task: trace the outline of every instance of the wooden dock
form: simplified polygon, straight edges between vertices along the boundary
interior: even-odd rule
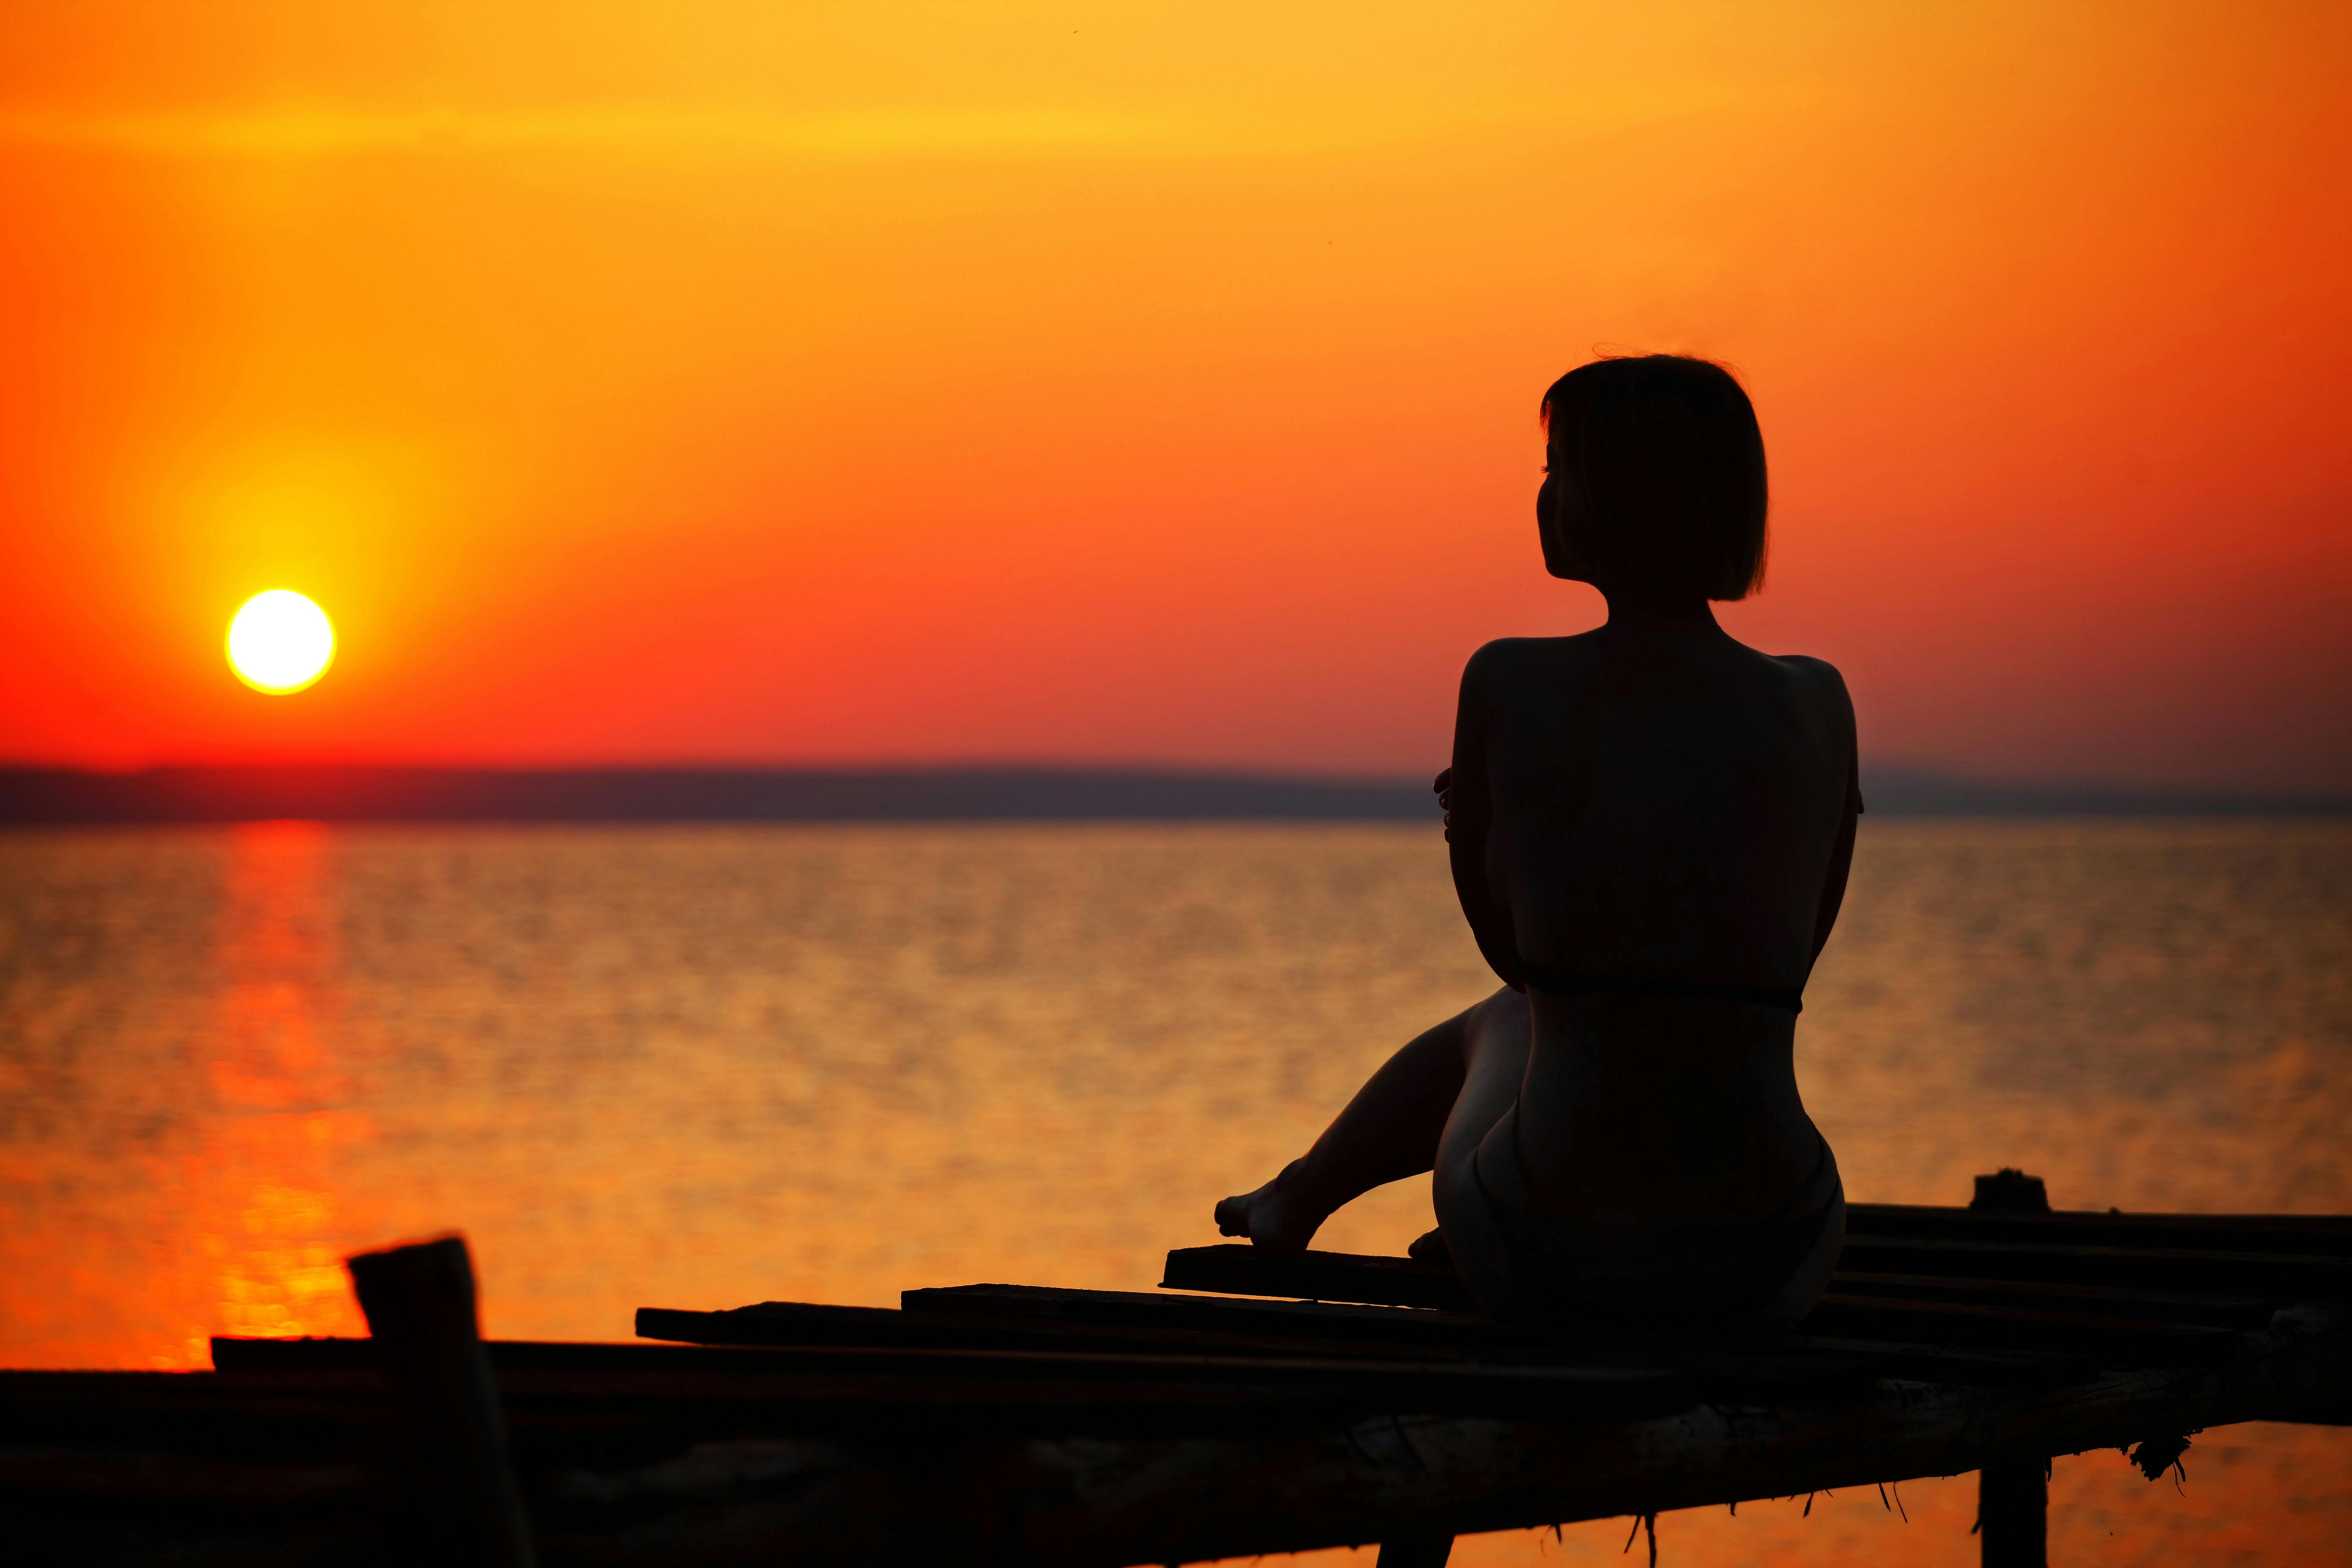
[[[213,1373],[0,1373],[0,1512],[17,1563],[346,1563],[440,1561],[606,1564],[1015,1563],[1107,1568],[1381,1542],[1388,1568],[1440,1563],[1454,1535],[1983,1470],[1988,1563],[2039,1562],[2041,1467],[2054,1454],[2139,1445],[2152,1464],[2192,1431],[2250,1419],[2352,1423],[2352,1216],[2131,1215],[1862,1205],[1831,1293],[1795,1334],[1764,1341],[1539,1334],[1480,1316],[1444,1267],[1319,1253],[1278,1261],[1237,1246],[1171,1252],[1161,1292],[1104,1292],[990,1284],[907,1291],[898,1310],[772,1302],[719,1312],[645,1308],[635,1343],[473,1342],[469,1279],[462,1310],[377,1285],[373,1340],[215,1341]]]

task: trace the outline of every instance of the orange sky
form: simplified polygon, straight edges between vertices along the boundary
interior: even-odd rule
[[[284,758],[520,763],[1064,758],[1419,773],[1443,761],[1460,661],[1482,639],[1590,626],[1598,600],[1539,575],[1529,520],[1541,387],[1598,346],[1696,351],[1735,363],[1759,404],[1776,483],[1771,587],[1726,621],[1768,648],[1821,653],[1847,669],[1871,754],[1993,774],[2352,789],[2351,12],[2324,5],[347,5],[216,3],[6,7],[0,34],[0,757],[100,763]],[[344,639],[331,675],[297,697],[260,696],[226,670],[219,639],[243,598],[281,585],[316,597]]]

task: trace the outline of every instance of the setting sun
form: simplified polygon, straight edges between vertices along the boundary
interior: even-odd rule
[[[311,686],[331,665],[335,648],[334,632],[325,614],[308,596],[280,588],[257,595],[246,602],[230,623],[226,639],[227,658],[233,670],[247,685],[268,694],[288,694]]]

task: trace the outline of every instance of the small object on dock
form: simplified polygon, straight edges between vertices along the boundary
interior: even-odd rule
[[[432,1553],[437,1561],[482,1564],[482,1568],[531,1568],[535,1561],[528,1525],[509,1466],[506,1432],[498,1386],[479,1334],[474,1273],[464,1239],[453,1237],[348,1258],[345,1263],[377,1349],[390,1406],[400,1427],[425,1510]]]
[[[2049,1212],[2050,1206],[2043,1180],[2007,1166],[1991,1174],[1976,1176],[1974,1196],[1969,1206],[1973,1210]]]

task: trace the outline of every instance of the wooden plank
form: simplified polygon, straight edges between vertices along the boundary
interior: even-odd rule
[[[2238,1301],[2352,1299],[2352,1257],[2321,1254],[2267,1254],[1865,1234],[1849,1236],[1839,1272],[2012,1281],[2236,1298]],[[1448,1269],[1400,1259],[1311,1251],[1292,1258],[1270,1258],[1245,1245],[1173,1249],[1169,1255],[1163,1288],[1341,1302],[1430,1307],[1451,1301],[1453,1310],[1475,1310]],[[1995,1224],[2042,1217],[2002,1213],[1982,1216]]]
[[[30,1494],[89,1501],[220,1511],[363,1508],[376,1513],[399,1493],[394,1479],[379,1464],[289,1462],[280,1458],[143,1452],[90,1452],[54,1447],[47,1449],[0,1451],[0,1496]],[[11,1509],[11,1522],[22,1523]]]
[[[1085,1290],[995,1283],[902,1291],[902,1309],[911,1316],[933,1318],[977,1318],[1077,1323],[1115,1323],[1228,1330],[1242,1324],[1267,1332],[1311,1331],[1324,1337],[1475,1346],[1541,1345],[1549,1339],[1538,1331],[1498,1323],[1482,1314],[1378,1305],[1262,1299],[1255,1295],[1220,1296]]]
[[[1858,1340],[1883,1340],[2080,1352],[2108,1367],[2183,1366],[2210,1364],[2229,1358],[2237,1349],[2238,1334],[2225,1329],[1971,1302],[1918,1300],[1887,1297],[1846,1296],[1832,1292],[1798,1326],[1798,1332]]]
[[[1979,1347],[1939,1347],[1907,1342],[1874,1345],[1856,1339],[1828,1340],[1819,1335],[1756,1340],[1576,1333],[1564,1338],[1494,1324],[1484,1319],[1406,1309],[999,1286],[980,1286],[907,1293],[906,1300],[928,1311],[1093,1313],[1114,1321],[1207,1323],[1270,1318],[1426,1324],[1431,1331],[1457,1335],[1496,1332],[1516,1336],[1511,1347],[1486,1353],[1527,1357],[1545,1343],[1579,1361],[1617,1359],[1630,1364],[1660,1361],[1727,1377],[1752,1367],[1761,1376],[1804,1361],[1827,1361],[1843,1373],[1858,1362],[1872,1376],[2011,1387],[2042,1387],[2090,1377],[2096,1370],[2088,1357],[2064,1351],[2006,1351]]]
[[[1298,1300],[1374,1303],[1475,1313],[1479,1308],[1450,1267],[1402,1258],[1309,1251],[1286,1257],[1274,1256],[1248,1245],[1226,1244],[1170,1250],[1161,1285],[1166,1289],[1286,1297]]]
[[[720,1400],[764,1406],[758,1418],[781,1436],[809,1429],[793,1423],[797,1413],[846,1415],[857,1426],[877,1405],[926,1412],[928,1421],[950,1414],[964,1426],[989,1410],[1052,1409],[1055,1430],[1068,1434],[1125,1427],[1132,1417],[1202,1409],[1217,1413],[1216,1429],[1233,1431],[1234,1415],[1255,1420],[1255,1412],[1318,1419],[1428,1412],[1528,1419],[1592,1420],[1636,1410],[1663,1414],[1696,1400],[1694,1378],[1667,1368],[1550,1367],[1195,1357],[1046,1356],[1034,1352],[829,1352],[827,1358],[867,1354],[892,1363],[885,1370],[825,1364],[765,1377],[520,1372],[501,1374],[501,1386],[542,1397]],[[905,1365],[908,1357],[937,1358],[934,1364]]]
[[[1792,1333],[1771,1342],[1822,1353],[1865,1357],[1881,1380],[2005,1390],[2040,1391],[2095,1382],[2101,1373],[2094,1358],[2079,1352],[2048,1350],[2024,1350]]]
[[[161,1451],[138,1437],[98,1448],[8,1444],[0,1453],[0,1553],[13,1568],[143,1568],[163,1563],[244,1568],[289,1568],[317,1563],[385,1564],[394,1559],[388,1542],[415,1543],[416,1502],[402,1468],[389,1451],[350,1460],[299,1453],[231,1456],[215,1433],[208,1447],[191,1452]]]
[[[376,1371],[325,1371],[311,1373],[203,1373],[96,1372],[0,1372],[0,1448],[26,1449],[50,1446],[93,1447],[126,1453],[152,1452],[327,1462],[390,1460],[395,1450],[385,1431],[383,1382]]]
[[[1016,1349],[889,1345],[716,1345],[587,1342],[490,1341],[484,1343],[489,1364],[499,1373],[640,1375],[651,1381],[664,1376],[730,1378],[745,1385],[806,1374],[995,1377],[1017,1381],[1160,1379],[1175,1368],[1192,1377],[1232,1376],[1247,1382],[1282,1375],[1282,1363],[1269,1371],[1267,1360],[1190,1353],[1150,1355],[1094,1349],[1066,1352],[1024,1345]],[[224,1367],[243,1371],[361,1370],[379,1365],[379,1348],[372,1339],[221,1339],[214,1345]]]
[[[941,1346],[875,1345],[856,1355],[827,1353],[854,1347],[780,1345],[771,1339],[734,1351],[675,1345],[637,1346],[562,1342],[489,1342],[488,1356],[499,1372],[688,1372],[770,1375],[781,1371],[965,1376],[978,1367],[1013,1376],[1097,1376],[1106,1364],[1141,1382],[1163,1375],[1243,1377],[1240,1367],[1272,1361],[1322,1361],[1352,1377],[1370,1360],[1429,1371],[1444,1366],[1470,1366],[1491,1377],[1519,1370],[1629,1373],[1685,1380],[1688,1398],[1749,1403],[1842,1397],[1885,1371],[1864,1357],[1813,1351],[1784,1352],[1765,1344],[1615,1343],[1443,1352],[1433,1360],[1427,1347],[1321,1344],[1310,1357],[1286,1357],[1286,1342],[1254,1342],[1247,1336],[1188,1335],[1164,1343],[1145,1330],[1103,1331],[1121,1337],[1069,1346],[1055,1342],[1066,1331],[1045,1325],[1016,1341],[1016,1349],[1116,1352],[1101,1354],[891,1359],[887,1351]],[[215,1364],[235,1370],[358,1369],[373,1365],[372,1345],[365,1340],[222,1340],[215,1341]],[[937,1324],[908,1317],[908,1329],[960,1328],[957,1320]],[[1199,1346],[1201,1339],[1241,1340],[1244,1349]]]
[[[1876,1278],[1920,1282],[1869,1289],[1845,1292],[1838,1277],[1808,1337],[2080,1354],[2121,1365],[2197,1364],[2227,1356],[2228,1331],[2268,1322],[2270,1305],[2254,1298],[2147,1290],[2121,1293],[2116,1273],[2150,1284],[2226,1279],[2282,1285],[2330,1279],[2327,1259],[2217,1255],[1972,1242],[1849,1242],[1848,1260],[1887,1262]],[[1170,1255],[1168,1279],[1175,1283],[1274,1289],[1311,1285],[1329,1294],[1387,1294],[1402,1274],[1388,1259],[1365,1268],[1348,1254],[1310,1255],[1305,1270],[1262,1265],[1250,1247],[1186,1248]],[[2002,1291],[1974,1277],[1979,1271],[2026,1277]]]
[[[1579,1337],[1564,1341],[1510,1330],[1487,1342],[1416,1343],[1402,1338],[1377,1341],[1329,1341],[1150,1326],[1160,1309],[1172,1309],[1181,1321],[1214,1321],[1223,1308],[1244,1322],[1269,1315],[1263,1310],[1276,1305],[1303,1310],[1281,1314],[1286,1322],[1332,1309],[1244,1300],[1038,1290],[1037,1295],[1095,1297],[1133,1327],[1046,1321],[1029,1323],[1004,1315],[972,1321],[952,1315],[906,1314],[910,1327],[956,1333],[970,1329],[1036,1336],[1029,1343],[1071,1342],[1071,1348],[1283,1356],[1302,1345],[1310,1356],[1472,1362],[1489,1366],[1600,1366],[1667,1371],[1698,1379],[1697,1398],[1751,1402],[1830,1397],[1874,1377],[1892,1374],[1863,1355],[1787,1349],[1775,1341],[1704,1341]],[[987,1287],[995,1306],[1020,1305],[1024,1288]],[[697,1335],[724,1334],[730,1329],[704,1322],[690,1325]],[[776,1329],[761,1326],[759,1343],[782,1342]]]
[[[501,1391],[541,1399],[751,1403],[793,1410],[823,1430],[837,1429],[847,1403],[901,1412],[887,1425],[903,1428],[905,1412],[1000,1410],[1029,1424],[1030,1412],[1052,1406],[1067,1431],[1087,1430],[1087,1423],[1169,1410],[1310,1407],[1319,1419],[1339,1411],[1440,1412],[1583,1419],[1632,1408],[1675,1409],[1696,1397],[1691,1373],[1672,1364],[1615,1365],[1433,1363],[1389,1360],[880,1347],[755,1347],[492,1342],[487,1349]],[[222,1352],[234,1364],[321,1365],[339,1372],[366,1363],[372,1342],[312,1340],[226,1343]]]
[[[2126,1247],[1861,1236],[1848,1237],[1841,1268],[1865,1273],[1962,1277],[2087,1285],[2124,1289],[2230,1293],[2299,1301],[2352,1299],[2352,1258],[2193,1251]]]
[[[2029,1281],[1979,1279],[1949,1276],[1888,1275],[1841,1270],[1832,1277],[1829,1289],[1834,1294],[2007,1305],[2031,1310],[2079,1312],[2253,1331],[2268,1325],[2279,1302],[2249,1296],[2144,1290]]]
[[[583,1374],[642,1380],[611,1384],[621,1393],[660,1386],[660,1378],[722,1379],[751,1391],[803,1376],[858,1375],[918,1380],[926,1377],[992,1378],[1013,1383],[1066,1381],[1152,1383],[1174,1377],[1258,1384],[1287,1381],[1318,1384],[1380,1369],[1406,1373],[1422,1369],[1486,1375],[1486,1365],[1467,1363],[1224,1356],[1194,1352],[1137,1353],[1127,1351],[828,1345],[729,1346],[624,1342],[485,1341],[488,1361],[499,1374]],[[367,1339],[247,1340],[216,1341],[217,1352],[240,1369],[356,1371],[377,1365],[378,1345]]]
[[[1848,1235],[2073,1245],[2117,1246],[2148,1248],[2336,1257],[2352,1256],[2352,1215],[2146,1213],[2001,1210],[1923,1205],[1851,1204],[1848,1209]]]
[[[746,1375],[705,1366],[691,1371],[508,1369],[495,1373],[514,1453],[523,1467],[649,1462],[701,1442],[837,1436],[943,1441],[991,1436],[1201,1436],[1362,1419],[1366,1399],[1402,1398],[1402,1410],[1453,1399],[1521,1411],[1538,1402],[1555,1415],[1577,1407],[1583,1394],[1596,1411],[1623,1400],[1663,1408],[1685,1403],[1684,1390],[1631,1373],[1612,1387],[1549,1388],[1540,1402],[1528,1390],[1433,1386],[1408,1368],[1379,1384],[1338,1373],[1317,1383],[1275,1373],[1246,1382],[1168,1366],[1155,1382],[1114,1374],[1093,1381],[1068,1368],[1062,1376],[1019,1378],[931,1368],[919,1374],[816,1369],[782,1376]],[[27,1387],[19,1374],[0,1373],[0,1450],[98,1447],[106,1451],[308,1459],[352,1454],[403,1468],[382,1439],[384,1381],[377,1371],[336,1370],[256,1373],[92,1373],[70,1388],[53,1380]]]
[[[872,1318],[844,1321],[803,1310],[798,1303],[763,1303],[719,1312],[639,1308],[634,1324],[640,1339],[717,1345],[856,1345],[969,1349],[1125,1350],[1141,1353],[1199,1353],[1354,1358],[1466,1359],[1478,1354],[1476,1346],[1402,1335],[1388,1339],[1318,1337],[1306,1323],[1296,1332],[1267,1333],[1243,1328],[1201,1329],[1172,1326],[912,1313],[874,1309]]]

